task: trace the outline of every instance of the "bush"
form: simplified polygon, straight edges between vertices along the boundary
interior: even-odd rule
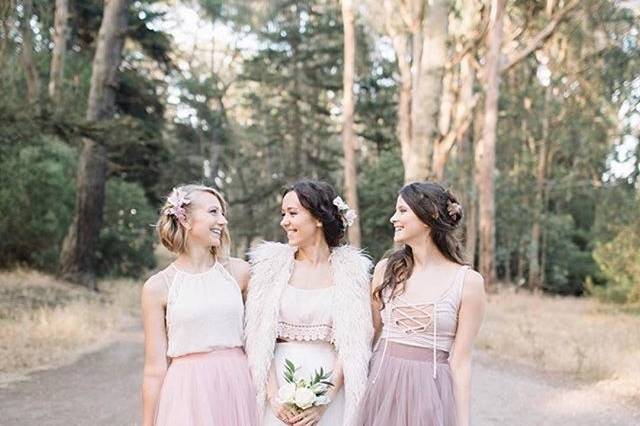
[[[141,186],[115,178],[108,181],[106,189],[106,196],[103,227],[100,236],[97,268],[100,275],[130,276],[134,277],[139,276],[147,269],[155,266],[154,250],[153,249],[155,237],[153,226],[156,220],[156,212],[150,205]]]
[[[640,303],[640,223],[624,226],[615,237],[610,241],[598,244],[594,252],[594,256],[600,267],[608,279],[607,287],[592,287],[591,289],[599,298],[620,303]]]
[[[376,261],[389,249],[393,247],[393,228],[389,221],[394,211],[398,193],[402,186],[404,169],[397,149],[382,152],[376,161],[362,168],[362,174],[360,180],[359,197],[361,226],[363,237],[363,246]]]
[[[0,267],[5,268],[21,264],[41,270],[52,272],[57,270],[62,243],[72,219],[75,205],[75,177],[77,165],[77,149],[54,138],[40,137],[35,140],[23,142],[19,145],[3,147],[0,163],[0,242]],[[146,268],[154,266],[153,250],[154,232],[149,225],[155,223],[155,212],[150,206],[143,190],[138,184],[128,183],[115,178],[108,181],[106,190],[105,213],[97,254],[99,275],[139,276]]]
[[[61,244],[71,220],[75,200],[74,195],[76,162],[77,154],[75,149],[55,139],[43,137],[31,144],[24,144],[3,151],[3,157],[0,161],[0,220],[0,266],[5,267],[20,263],[26,264],[43,270],[52,271],[56,270]]]
[[[545,290],[558,294],[567,295],[582,295],[587,277],[596,278],[601,274],[594,260],[589,246],[583,247],[584,232],[577,227],[574,217],[569,214],[550,214],[544,223],[547,229],[546,272],[546,277],[544,285]]]

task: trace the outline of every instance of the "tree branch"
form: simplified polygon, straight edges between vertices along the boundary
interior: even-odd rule
[[[508,56],[508,62],[499,68],[501,73],[508,70],[527,57],[541,46],[545,40],[551,36],[560,22],[564,20],[569,13],[579,5],[579,0],[573,0],[569,4],[552,16],[547,25],[535,36],[529,41],[528,45],[519,52],[515,52]]]

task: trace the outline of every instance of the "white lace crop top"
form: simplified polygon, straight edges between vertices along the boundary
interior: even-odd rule
[[[331,311],[333,290],[334,286],[317,289],[301,289],[287,284],[281,298],[277,329],[277,338],[288,341],[319,341],[333,343],[334,337],[333,332]]]
[[[220,263],[216,263],[210,270],[202,273],[190,273],[179,270],[173,264],[162,272],[168,286],[166,321],[168,346],[167,357],[176,357],[192,353],[207,352],[217,348],[226,348],[241,347],[243,343],[243,326],[244,306],[240,288],[235,280]]]

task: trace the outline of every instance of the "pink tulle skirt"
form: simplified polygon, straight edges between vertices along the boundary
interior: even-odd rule
[[[215,350],[205,353],[190,354],[172,359],[163,383],[156,414],[155,426],[258,426],[256,394],[251,378],[245,354],[241,348]]]
[[[433,359],[433,350],[390,342],[384,351],[385,342],[381,341],[372,358],[368,388],[360,406],[358,421],[358,426],[456,426],[456,411],[452,376],[448,361],[448,352],[436,351],[436,360]],[[433,377],[434,360],[436,364],[436,378]]]

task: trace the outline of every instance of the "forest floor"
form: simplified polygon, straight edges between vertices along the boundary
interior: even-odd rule
[[[486,319],[479,337],[472,372],[472,425],[640,425],[640,395],[637,391],[636,371],[638,351],[638,316],[592,300],[557,298],[502,291],[489,297]],[[143,340],[137,305],[139,301],[139,284],[112,282],[98,295],[87,295],[80,291],[72,297],[63,292],[65,284],[56,282],[49,296],[36,303],[34,286],[52,284],[45,276],[24,271],[0,276],[0,329],[0,361],[0,411],[3,425],[139,425]],[[23,285],[17,286],[6,284],[10,277],[14,282],[18,277]],[[65,300],[57,307],[42,300]],[[15,299],[24,307],[17,312]],[[10,293],[15,302],[7,302]]]

